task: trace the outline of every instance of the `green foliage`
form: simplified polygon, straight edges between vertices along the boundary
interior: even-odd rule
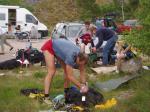
[[[0,4],[3,5],[21,5],[23,1],[21,0],[0,0]]]
[[[85,19],[100,15],[100,9],[98,5],[97,5],[95,0],[78,0],[76,1],[79,8],[81,8],[82,12],[81,10],[81,19]]]
[[[149,112],[149,108],[146,107],[149,107],[150,101],[150,85],[149,87],[150,82],[148,74],[149,74],[149,73],[145,71],[142,73],[143,75],[142,77],[132,81],[130,84],[131,87],[135,89],[133,90],[136,90],[134,97],[133,96],[130,100],[126,101],[125,102],[125,103],[127,106],[129,110],[133,110],[136,112]],[[130,112],[132,111],[128,111]]]
[[[138,7],[139,3],[139,0],[129,0],[129,4],[133,9],[134,7],[134,9]]]
[[[100,6],[101,14],[101,15],[105,15],[106,13],[115,12],[119,12],[118,8],[119,10],[118,6],[117,8],[115,4],[110,4],[112,5],[108,4],[104,4],[106,5],[102,5]]]
[[[131,43],[136,47],[140,49],[141,49],[141,51],[145,54],[149,55],[150,57],[150,37],[149,39],[150,35],[150,14],[148,13],[150,10],[150,2],[147,0],[140,0],[140,5],[137,10],[139,11],[135,11],[135,15],[136,15],[140,22],[143,26],[143,30],[139,31],[132,32],[131,35],[127,36],[126,36],[125,40],[130,43]]]
[[[26,8],[31,11],[33,11],[33,7],[29,4],[28,4],[23,0],[0,0],[0,5],[13,5],[20,6],[24,8]]]
[[[45,74],[47,73],[39,71],[37,72],[36,72],[32,75],[36,78],[41,78],[45,77]]]

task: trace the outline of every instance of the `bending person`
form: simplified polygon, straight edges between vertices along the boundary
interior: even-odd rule
[[[64,70],[64,88],[67,89],[69,85],[70,82],[74,83],[79,89],[80,87],[80,92],[84,93],[88,91],[88,88],[86,84],[85,69],[85,65],[88,60],[88,58],[86,54],[80,52],[80,48],[70,42],[69,40],[63,39],[51,39],[44,44],[42,48],[41,48],[44,54],[47,67],[48,73],[45,78],[44,87],[45,91],[45,100],[44,98],[45,103],[50,104],[51,104],[51,101],[49,99],[49,92],[51,84],[51,82],[56,71],[55,62],[55,57],[59,60]],[[80,81],[77,80],[73,75],[73,68],[78,68],[80,71]]]

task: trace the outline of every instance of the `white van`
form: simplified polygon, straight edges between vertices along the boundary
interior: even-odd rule
[[[47,27],[36,18],[30,11],[25,8],[21,8],[18,6],[12,6],[0,5],[0,26],[6,30],[7,32],[8,30],[8,25],[11,25],[12,31],[13,32],[15,33],[16,32],[15,27],[19,25],[22,32],[31,31],[31,27],[34,26],[38,31],[40,35],[40,37],[44,37],[48,35],[48,31]]]

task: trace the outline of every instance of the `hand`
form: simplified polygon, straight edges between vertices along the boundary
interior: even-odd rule
[[[84,84],[83,84],[80,89],[80,92],[83,93],[89,92],[88,91],[88,86]]]
[[[96,50],[96,47],[93,47],[92,49],[92,53],[93,51],[95,54]]]
[[[116,57],[117,55],[117,59],[121,59],[125,57],[125,54],[123,53],[118,54],[117,52]]]
[[[79,45],[79,39],[77,38],[75,40],[77,45],[78,43]]]

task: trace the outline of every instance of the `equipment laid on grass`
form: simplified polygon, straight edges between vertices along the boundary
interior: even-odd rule
[[[112,100],[108,100],[103,104],[95,105],[95,108],[98,109],[107,109],[112,107],[116,105],[117,104],[117,100],[114,98],[110,99]]]
[[[133,75],[127,75],[120,78],[113,79],[103,82],[97,82],[95,83],[95,87],[101,90],[101,91],[108,92],[113,90],[117,88],[121,85],[131,80],[140,76],[140,74],[135,74]]]
[[[80,93],[80,91],[75,89],[69,88],[70,89],[66,90],[65,95],[65,103],[68,104],[74,104],[78,106],[88,107],[93,106],[97,105],[95,104],[100,104],[104,102],[104,98],[102,94],[92,88],[89,88],[88,92],[83,94],[84,93]]]
[[[113,72],[117,70],[117,66],[110,66],[108,67],[103,67],[91,68],[92,70],[98,74],[103,73],[101,74],[105,74]]]
[[[18,61],[18,59],[22,61],[24,61],[26,59],[32,64],[38,63],[42,62],[40,63],[44,62],[44,57],[43,53],[39,51],[35,48],[30,48],[26,50],[24,49],[19,49],[17,52],[16,60],[17,59]]]
[[[8,70],[16,68],[21,66],[21,63],[15,59],[11,59],[0,63],[0,70]]]
[[[32,49],[24,50],[26,49],[21,49],[17,51],[17,54],[16,59],[13,59],[5,61],[0,63],[0,69],[3,70],[12,69],[22,66],[23,68],[23,65],[26,65],[27,68],[27,65],[31,64],[40,63],[41,61],[41,66],[45,64],[44,56],[43,53],[34,48],[30,48]]]
[[[36,88],[29,88],[31,89],[27,88],[26,89],[22,89],[21,88],[20,93],[26,96],[29,96],[31,94],[29,93],[36,94],[43,93],[41,92],[43,91]]]

